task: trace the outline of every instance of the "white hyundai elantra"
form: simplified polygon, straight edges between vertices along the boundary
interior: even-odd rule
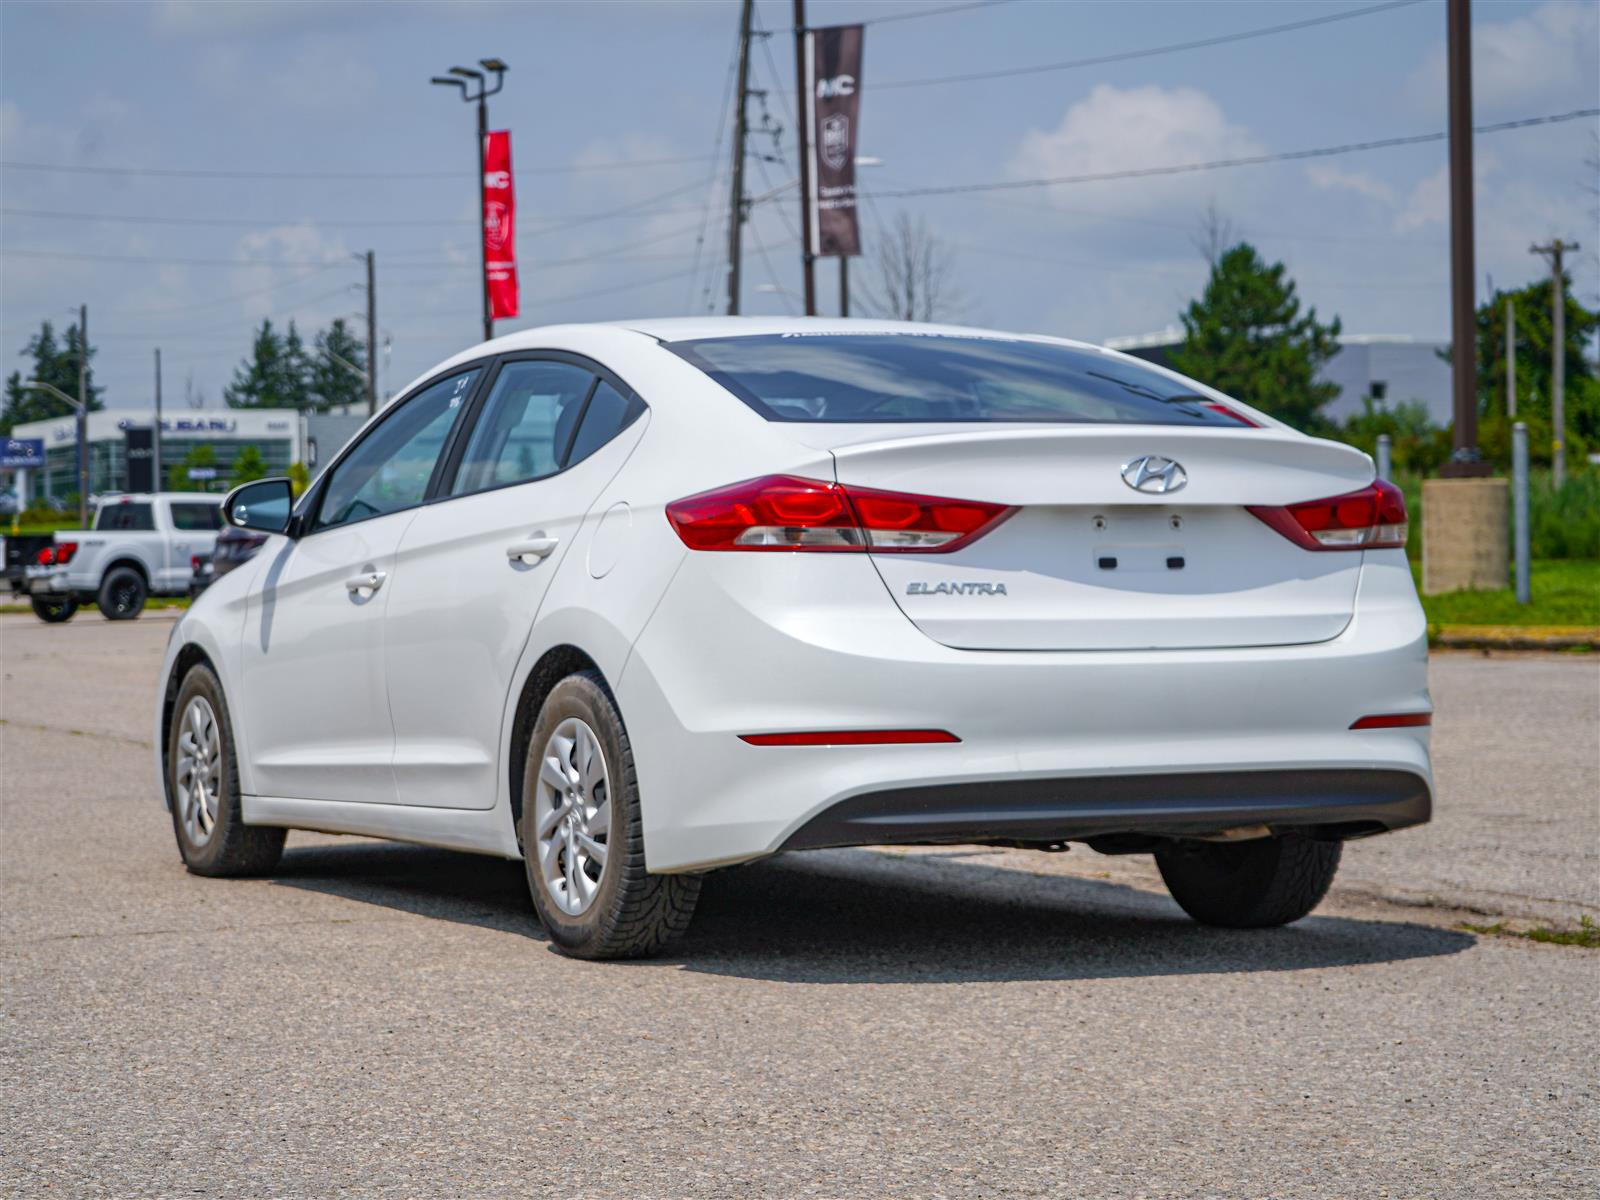
[[[1308,914],[1331,884],[1343,841],[1426,822],[1432,809],[1425,625],[1405,556],[1405,503],[1358,450],[1305,436],[1197,382],[1121,354],[1070,341],[949,327],[845,320],[679,319],[538,328],[479,345],[441,364],[373,419],[295,504],[285,479],[243,485],[224,504],[231,523],[272,535],[254,560],[209,588],[176,626],[163,666],[156,732],[161,776],[183,860],[201,875],[270,871],[291,828],[369,835],[524,860],[537,915],[560,948],[590,958],[650,954],[685,930],[705,871],[787,850],[877,844],[981,843],[1153,854],[1175,899],[1196,920],[1230,926],[1275,926]]]

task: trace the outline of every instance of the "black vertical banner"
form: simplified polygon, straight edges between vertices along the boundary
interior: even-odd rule
[[[812,210],[812,256],[859,256],[860,244],[855,175],[858,140],[863,37],[861,24],[813,29],[806,33],[806,89],[811,127],[811,195],[807,198]]]
[[[135,493],[153,492],[160,489],[154,475],[154,455],[153,450],[154,432],[151,428],[131,427],[125,430],[126,490]]]

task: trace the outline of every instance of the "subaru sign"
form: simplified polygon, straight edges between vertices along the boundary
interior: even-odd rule
[[[18,469],[39,468],[45,465],[44,438],[24,439],[5,438],[3,450],[0,454],[0,468],[9,469]]]

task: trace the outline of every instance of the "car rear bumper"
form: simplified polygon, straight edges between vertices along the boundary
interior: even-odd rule
[[[856,556],[689,555],[638,641],[616,686],[641,790],[647,861],[653,871],[696,870],[808,845],[1001,839],[1055,840],[1117,834],[1202,835],[1244,825],[1293,826],[1343,838],[1428,820],[1432,788],[1427,727],[1351,729],[1356,719],[1371,714],[1428,712],[1425,622],[1402,553],[1366,553],[1353,619],[1337,638],[1307,645],[1193,650],[1022,652],[953,650],[921,634],[890,602],[870,562]],[[960,740],[944,744],[750,746],[739,735],[777,732],[944,729]]]
[[[1346,769],[1296,771],[1277,770],[1004,780],[891,789],[860,794],[829,806],[787,837],[782,850],[862,845],[1004,841],[1049,842],[1133,835],[1180,837],[1259,828],[1340,840],[1392,831],[1428,821],[1433,803],[1426,779],[1410,772]]]

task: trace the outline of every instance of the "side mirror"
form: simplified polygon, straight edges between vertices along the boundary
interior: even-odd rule
[[[291,481],[286,478],[273,478],[246,483],[232,490],[222,502],[222,516],[230,524],[240,528],[269,533],[283,533],[287,531],[293,508],[293,491]]]

